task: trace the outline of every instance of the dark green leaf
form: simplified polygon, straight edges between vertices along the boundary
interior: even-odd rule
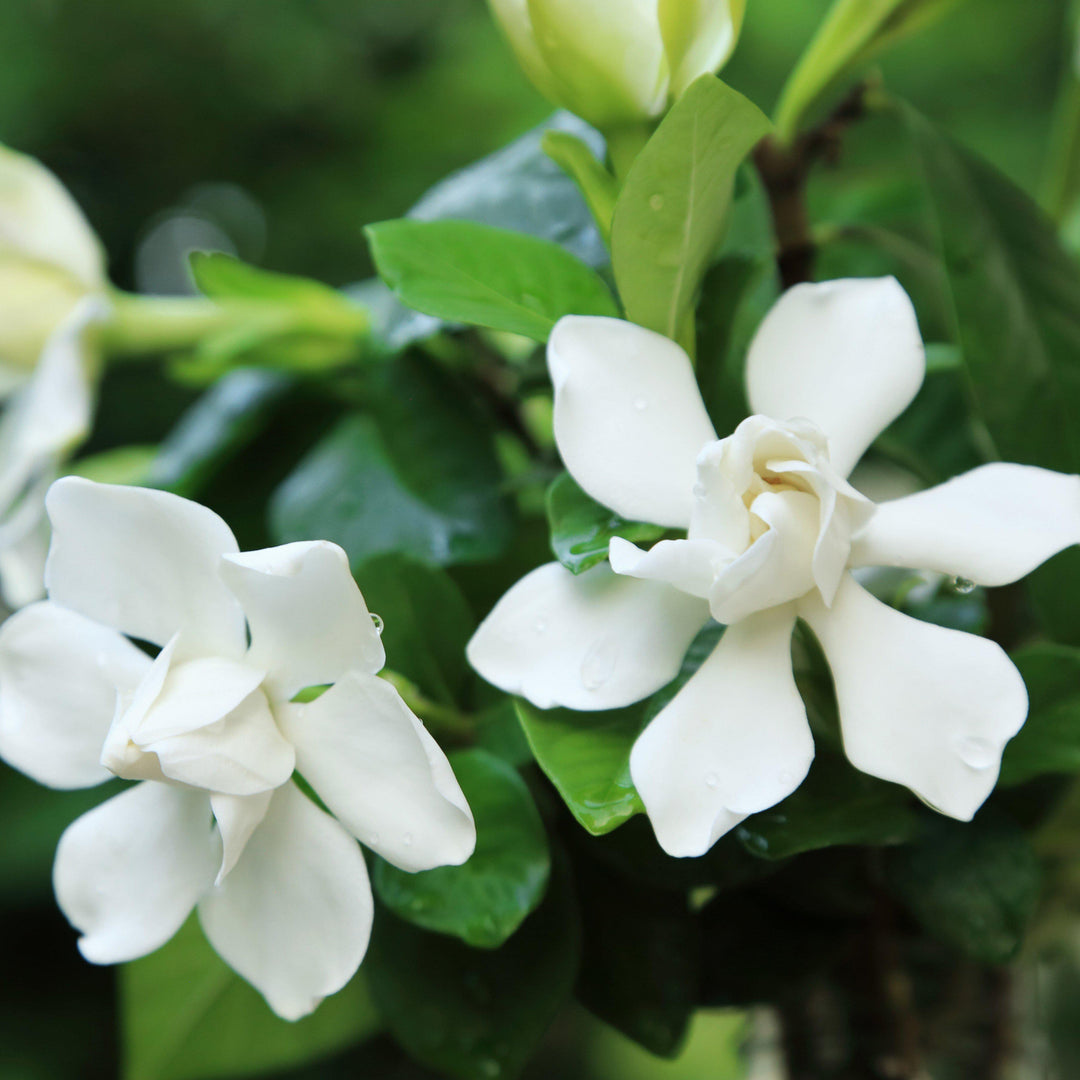
[[[317,538],[334,540],[346,550],[355,569],[366,558],[395,551],[438,565],[496,557],[509,541],[512,525],[511,508],[501,491],[502,475],[484,419],[454,379],[433,365],[411,356],[400,358],[383,372],[370,415],[355,415],[342,421],[302,461],[275,494],[270,506],[271,526],[279,542]]]
[[[892,852],[888,867],[888,879],[894,892],[929,933],[978,960],[989,963],[1003,963],[1015,957],[1038,900],[1041,878],[1039,861],[1026,836],[1011,820],[985,808],[971,824],[933,818],[919,842]]]
[[[647,543],[663,536],[664,528],[650,524],[628,522],[593,500],[580,488],[569,473],[563,473],[549,486],[546,502],[552,549],[557,559],[574,574],[579,574],[606,560],[611,538],[618,536],[636,543]]]
[[[379,274],[404,304],[419,311],[450,322],[480,325],[545,341],[555,323],[566,314],[617,316],[618,310],[607,286],[593,270],[554,243],[518,233],[464,221],[421,222],[403,219],[371,225],[366,230]]]
[[[751,853],[769,859],[787,858],[800,853],[837,845],[886,845],[904,842],[918,833],[922,819],[905,789],[860,773],[839,756],[819,753],[807,778],[796,792],[770,810],[750,816],[737,829],[738,838]]]
[[[276,1017],[259,994],[239,977],[213,952],[193,916],[168,944],[152,955],[123,967],[121,984],[124,1054],[124,1080],[224,1080],[229,1077],[265,1076],[268,1072],[317,1059],[375,1034],[382,1025],[361,975],[354,978],[343,991],[327,999],[311,1016],[292,1023]]]
[[[503,944],[542,900],[550,872],[550,858],[543,824],[527,787],[514,768],[481,749],[451,754],[451,763],[474,816],[477,829],[477,849],[465,864],[415,873],[404,872],[379,859],[372,878],[379,898],[400,917],[425,929],[459,937],[469,945],[491,949]]]
[[[1004,785],[1016,784],[1042,774],[1080,772],[1080,649],[1050,644],[1032,645],[1012,655],[1013,659],[1023,676],[1028,689],[1030,704],[1028,718],[1018,735],[1007,745],[1002,762],[1000,782]]]
[[[510,1080],[519,1075],[540,1038],[571,993],[579,964],[580,932],[567,873],[556,864],[546,900],[502,948],[492,951],[471,948],[451,938],[426,932],[388,914],[380,914],[365,967],[377,1005],[397,1041],[420,1063],[456,1080]]]
[[[613,264],[622,302],[631,320],[674,339],[684,340],[703,275],[720,242],[731,203],[736,172],[751,149],[772,127],[757,106],[710,75],[695,81],[668,114],[631,167],[616,207],[612,233]]]

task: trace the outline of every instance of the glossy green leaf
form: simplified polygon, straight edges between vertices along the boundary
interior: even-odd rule
[[[615,178],[596,157],[588,143],[578,136],[566,131],[550,130],[545,133],[541,144],[544,151],[577,185],[588,205],[602,237],[609,241],[614,210],[618,195],[618,186]]]
[[[354,568],[375,555],[397,552],[439,565],[490,559],[498,555],[510,540],[513,508],[502,492],[502,476],[485,419],[452,375],[412,355],[387,366],[373,395],[370,414],[348,416],[308,453],[276,492],[270,506],[271,528],[279,542],[309,539],[330,539],[344,547]]]
[[[413,309],[450,322],[483,326],[545,341],[557,320],[569,314],[617,316],[618,310],[607,286],[593,270],[553,242],[472,222],[454,221],[423,222],[403,219],[369,226],[366,231],[378,272],[402,303]]]
[[[1028,717],[1021,731],[1007,746],[1003,756],[1000,783],[1009,786],[1043,774],[1080,772],[1080,650],[1066,646],[1039,644],[1022,649],[1012,656],[1027,685],[1030,703]]]
[[[473,946],[491,949],[501,946],[542,901],[550,873],[550,859],[544,826],[527,786],[513,767],[481,749],[454,753],[449,759],[475,818],[478,844],[472,856],[462,866],[442,867],[418,873],[407,873],[380,859],[374,868],[373,883],[380,900],[400,917],[424,929],[452,935]]]
[[[453,1080],[511,1080],[519,1075],[545,1031],[572,991],[579,964],[580,930],[567,873],[556,864],[546,900],[498,950],[474,949],[450,937],[429,933],[386,913],[380,913],[365,967],[375,1000],[397,1042],[418,1062]]]
[[[819,753],[806,780],[793,794],[772,809],[750,816],[735,831],[748,852],[767,859],[784,859],[804,852],[840,845],[892,845],[909,840],[918,834],[922,819],[910,794],[904,789],[861,773],[839,756]]]
[[[355,577],[371,612],[381,618],[383,625],[382,638],[389,668],[411,680],[426,696],[445,704],[462,704],[474,676],[465,659],[465,647],[475,628],[476,622],[459,588],[445,572],[404,555],[391,554],[364,560],[355,568]]]
[[[757,142],[770,131],[769,121],[753,103],[710,75],[696,80],[668,114],[633,164],[616,205],[612,234],[612,256],[617,285],[629,319],[666,336],[685,341],[701,281],[723,235],[738,168]]]
[[[986,808],[970,824],[939,817],[931,818],[920,842],[891,852],[887,876],[891,887],[927,932],[978,960],[989,963],[1003,963],[1015,957],[1038,900],[1042,872],[1036,855],[1023,831],[1009,819]]]
[[[580,713],[564,709],[539,710],[522,699],[515,702],[519,718],[536,761],[554,785],[574,816],[584,828],[594,835],[604,835],[645,809],[630,778],[629,757],[634,741],[645,725],[641,707],[602,712]]]
[[[582,861],[575,865],[583,924],[582,968],[576,995],[589,1010],[656,1055],[673,1057],[680,1049],[697,1002],[700,972],[700,945],[697,921],[690,910],[685,893],[665,891],[631,883],[599,864]]]
[[[611,538],[618,536],[636,543],[647,543],[661,538],[665,532],[662,527],[644,523],[628,522],[592,499],[577,484],[569,473],[562,473],[548,488],[546,503],[552,549],[557,559],[574,574],[579,574],[606,560]]]
[[[782,93],[777,112],[777,126],[780,136],[788,142],[793,138],[804,116],[816,106],[835,84],[869,62],[879,53],[904,37],[921,29],[942,16],[960,0],[836,0],[789,79]]]
[[[145,480],[147,486],[163,488],[188,498],[195,497],[209,481],[236,453],[263,432],[292,384],[292,380],[282,373],[251,369],[232,372],[211,388],[182,416],[181,420],[161,445]]]
[[[262,1077],[269,1072],[315,1060],[374,1035],[382,1026],[362,976],[357,976],[339,993],[325,1000],[312,1015],[294,1023],[276,1017],[259,994],[239,977],[212,951],[193,916],[169,943],[156,952],[123,968],[121,979],[124,1080],[225,1080],[232,1077]]]

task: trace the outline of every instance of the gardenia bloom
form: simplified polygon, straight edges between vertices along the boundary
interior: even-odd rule
[[[94,963],[118,963],[146,955],[170,940],[195,907],[209,942],[232,968],[256,987],[280,1016],[296,1020],[347,983],[365,955],[372,921],[372,898],[359,841],[407,872],[466,861],[476,842],[472,815],[443,752],[389,683],[376,677],[385,660],[381,640],[339,546],[309,541],[242,554],[227,525],[210,510],[168,493],[65,478],[53,486],[46,500],[54,534],[46,572],[50,600],[26,607],[0,627],[0,756],[33,778],[56,789],[91,786],[115,776],[138,782],[75,821],[60,838],[53,880],[60,908],[81,934],[81,953]],[[308,705],[293,702],[299,690],[334,684]],[[331,813],[324,812],[292,779],[295,769]],[[129,638],[161,647],[154,661]]]
[[[833,672],[846,756],[862,771],[907,786],[941,813],[969,820],[996,784],[1004,744],[1021,728],[1028,706],[1024,682],[1004,651],[990,640],[915,620],[877,601],[852,578],[853,567],[894,566],[928,569],[990,587],[1016,581],[1055,553],[1080,540],[1080,478],[1015,464],[987,464],[930,490],[874,505],[844,480],[872,440],[911,403],[925,376],[925,357],[912,304],[892,278],[796,286],[768,314],[748,352],[747,383],[753,414],[726,439],[717,440],[684,352],[667,338],[615,319],[569,317],[555,327],[547,354],[555,391],[555,437],[567,468],[588,494],[624,517],[686,531],[686,539],[663,539],[646,552],[620,538],[610,542],[610,563],[576,577],[556,562],[532,571],[500,601],[469,644],[470,662],[490,682],[543,708],[613,709],[641,700],[675,678],[690,641],[710,617],[728,626],[713,654],[641,734],[631,751],[631,775],[663,848],[675,856],[698,856],[740,821],[779,802],[800,786],[815,748],[791,669],[790,638],[797,617],[816,633]]]
[[[549,100],[604,130],[659,118],[698,76],[718,71],[733,51],[742,25],[746,0],[490,0],[491,7],[527,76]]]

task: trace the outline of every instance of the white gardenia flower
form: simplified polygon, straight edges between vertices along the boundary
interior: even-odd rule
[[[473,817],[442,750],[389,683],[375,676],[386,660],[380,638],[339,546],[311,541],[242,554],[228,526],[209,509],[167,493],[66,478],[54,483],[46,500],[54,534],[46,572],[50,600],[25,607],[0,627],[0,756],[41,783],[64,789],[91,786],[115,776],[139,782],[75,821],[60,838],[53,882],[61,910],[81,933],[80,950],[93,963],[117,963],[141,957],[167,942],[195,909],[212,947],[286,1019],[300,1018],[349,981],[366,952],[372,921],[372,897],[359,841],[398,867],[413,872],[466,861],[476,844]],[[302,689],[331,684],[309,705],[292,702]],[[318,807],[291,778],[296,770],[331,813]],[[161,647],[154,661],[129,638]]]
[[[872,440],[911,403],[925,376],[925,359],[914,310],[902,287],[892,278],[801,285],[786,293],[767,316],[749,350],[746,383],[754,414],[725,439],[717,440],[684,351],[664,337],[616,319],[568,317],[555,326],[547,354],[555,391],[555,436],[566,467],[587,493],[620,515],[686,531],[686,539],[661,540],[647,552],[615,538],[607,564],[575,577],[557,563],[540,567],[509,590],[468,646],[471,663],[487,680],[540,706],[598,710],[628,706],[673,680],[690,642],[711,616],[728,627],[713,654],[636,740],[630,770],[662,847],[675,856],[698,856],[741,820],[776,804],[800,786],[815,748],[791,670],[790,639],[796,618],[806,619],[822,645],[834,676],[846,756],[862,771],[907,786],[935,809],[959,819],[970,819],[995,785],[1004,744],[1022,727],[1028,705],[1024,682],[1004,651],[990,640],[915,620],[874,599],[849,573],[854,568],[885,565],[931,570],[986,586],[1011,583],[1080,538],[1080,478],[1015,464],[987,464],[937,487],[875,506],[844,480]]]
[[[530,81],[553,103],[571,111],[603,130],[659,118],[698,76],[718,71],[736,46],[747,0],[488,0],[495,15]]]

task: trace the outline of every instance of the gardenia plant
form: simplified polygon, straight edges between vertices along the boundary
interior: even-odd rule
[[[210,944],[285,1019],[298,1019],[347,983],[365,955],[372,923],[372,901],[364,859],[356,840],[407,872],[463,863],[474,849],[475,829],[469,807],[441,749],[390,684],[376,676],[386,660],[377,629],[339,546],[308,541],[242,554],[228,526],[213,511],[169,493],[66,478],[55,483],[46,500],[54,534],[46,574],[50,600],[26,607],[0,627],[0,756],[44,785],[65,789],[93,786],[114,776],[137,783],[78,819],[61,837],[53,875],[57,900],[81,935],[80,950],[92,962],[110,964],[142,957],[169,941],[195,908]],[[296,700],[301,690],[328,687],[308,704]],[[137,641],[159,649],[152,660]]]
[[[989,587],[1010,584],[1080,538],[1080,478],[1020,465],[987,464],[938,487],[876,506],[844,479],[874,439],[910,404],[924,380],[925,358],[914,309],[892,278],[802,285],[787,292],[764,320],[748,352],[746,378],[753,414],[725,439],[718,439],[698,393],[689,359],[674,342],[632,324],[608,318],[565,317],[551,335],[547,357],[555,392],[555,436],[563,461],[585,492],[623,517],[686,532],[685,538],[661,540],[647,551],[617,537],[611,541],[610,562],[576,577],[556,562],[534,570],[505,595],[469,644],[469,660],[487,680],[544,708],[559,705],[582,711],[626,707],[672,681],[692,640],[710,617],[728,627],[715,651],[637,739],[630,760],[631,774],[663,849],[675,856],[700,856],[744,818],[776,804],[800,786],[814,757],[814,741],[791,670],[790,639],[797,617],[814,629],[833,672],[846,755],[860,770],[907,786],[944,815],[969,820],[994,787],[1004,745],[1022,726],[1029,706],[1024,682],[1005,652],[993,641],[912,619],[875,599],[850,575],[853,568],[882,565],[930,569]]]

